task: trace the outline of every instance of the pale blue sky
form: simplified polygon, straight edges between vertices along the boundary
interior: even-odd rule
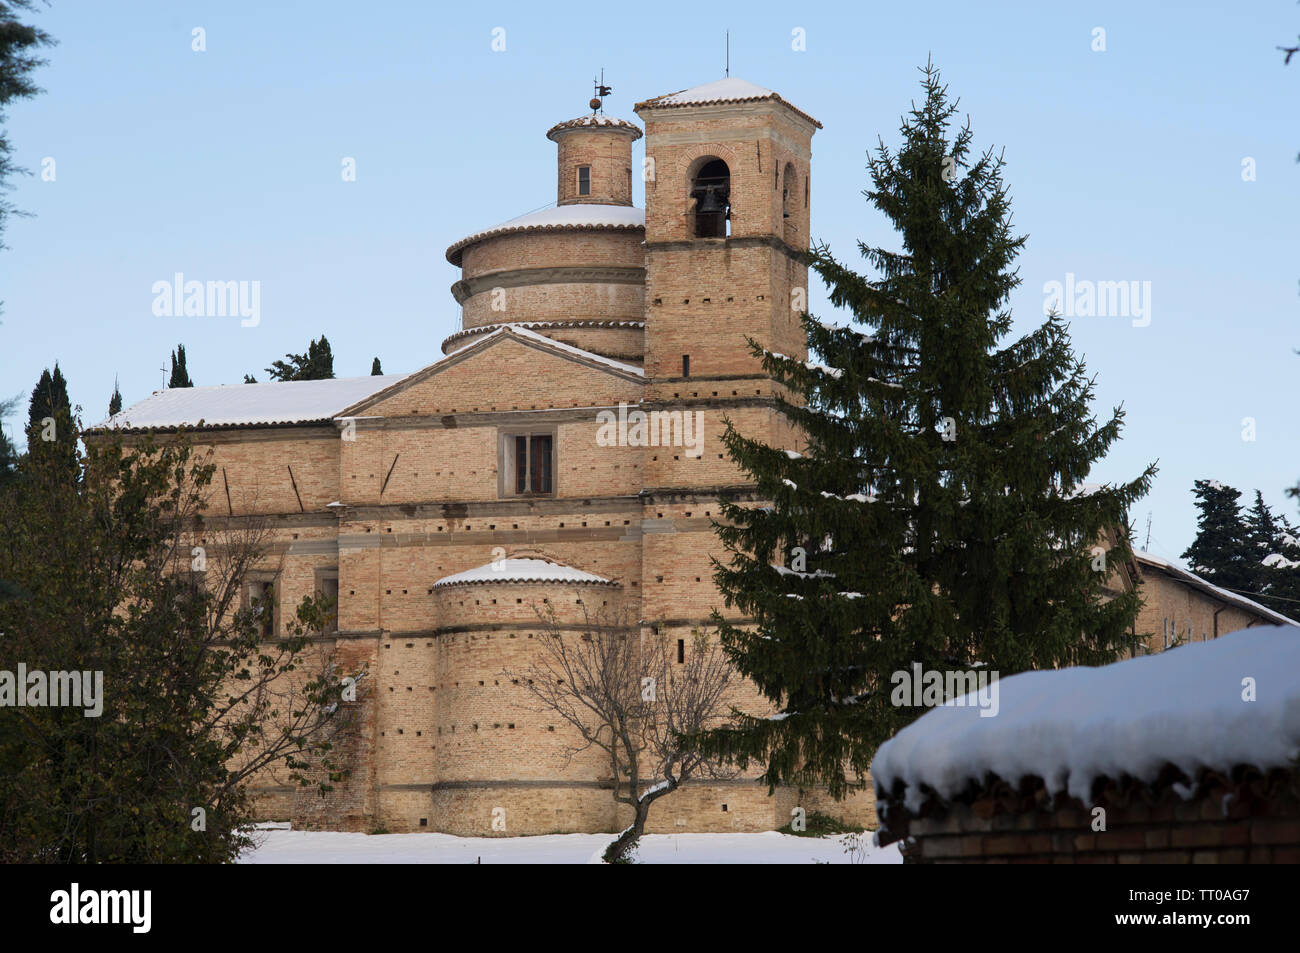
[[[1125,436],[1092,478],[1127,479],[1158,457],[1161,469],[1153,494],[1132,513],[1142,544],[1148,509],[1154,513],[1151,550],[1176,558],[1195,535],[1192,480],[1210,476],[1265,497],[1294,518],[1282,491],[1300,478],[1300,432],[1291,385],[1300,375],[1300,257],[1297,253],[1300,63],[1284,69],[1276,47],[1300,34],[1300,6],[1291,0],[1240,3],[1093,3],[591,4],[274,3],[57,0],[38,20],[60,41],[38,78],[47,93],[12,108],[8,125],[19,162],[37,172],[53,156],[57,179],[21,178],[12,198],[35,217],[13,221],[0,262],[0,397],[29,392],[41,370],[58,359],[88,423],[103,418],[116,374],[128,406],[158,388],[170,349],[183,341],[197,384],[234,383],[323,332],[331,339],[338,376],[365,374],[378,354],[387,373],[410,371],[438,359],[440,341],[459,327],[444,248],[464,235],[554,201],[554,145],[543,137],[550,124],[583,114],[600,66],[615,89],[606,112],[632,120],[634,102],[722,77],[723,30],[731,29],[732,74],[773,89],[825,124],[813,141],[812,233],[852,259],[855,239],[892,244],[885,222],[863,199],[865,153],[879,137],[896,144],[899,118],[918,91],[916,68],[931,54],[972,121],[977,145],[1005,147],[1017,226],[1029,235],[1015,307],[1020,332],[1040,321],[1045,281],[1150,281],[1152,322],[1141,329],[1122,317],[1074,319],[1074,342],[1098,377],[1099,413],[1123,400],[1129,413]],[[261,281],[261,325],[244,329],[235,318],[155,318],[151,285],[180,271],[193,278]],[[342,157],[356,157],[357,182],[341,181]],[[191,28],[205,28],[207,52],[191,51]],[[1242,158],[1255,159],[1257,181],[1242,181]],[[833,318],[814,282],[812,311]],[[1257,440],[1242,440],[1242,418],[1256,419]],[[505,28],[506,51],[491,51],[493,28]],[[1092,51],[1094,27],[1105,28],[1106,52]],[[794,29],[806,31],[806,52],[791,49]]]

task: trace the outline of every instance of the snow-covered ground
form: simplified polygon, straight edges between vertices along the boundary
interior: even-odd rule
[[[292,863],[441,863],[580,864],[596,862],[614,834],[564,834],[500,838],[473,838],[431,833],[373,835],[350,833],[277,830],[258,830],[255,836],[260,845],[243,856],[239,862],[265,864]],[[773,832],[742,834],[713,834],[703,833],[644,836],[637,856],[638,862],[658,864],[741,864],[852,863],[842,837],[796,837]],[[869,832],[861,837],[865,849],[854,859],[862,863],[902,863],[896,844],[883,848],[872,847]]]

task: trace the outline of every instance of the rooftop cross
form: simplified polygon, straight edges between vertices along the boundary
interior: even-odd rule
[[[593,78],[593,83],[594,93],[589,105],[593,112],[593,116],[597,114],[598,110],[603,116],[603,98],[612,93],[612,87],[608,86],[604,84],[604,71],[602,66],[599,80]]]

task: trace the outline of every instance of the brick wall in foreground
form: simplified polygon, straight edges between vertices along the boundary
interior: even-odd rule
[[[945,811],[907,820],[902,853],[907,863],[1300,863],[1300,799],[1295,772],[1278,771],[1233,782],[1223,779],[1198,785],[1196,795],[1185,801],[1169,786],[1156,796],[1100,797],[1097,804],[1105,809],[1105,831],[1093,831],[1093,809],[1076,801],[1054,808],[1044,799],[982,797],[970,803],[951,804]]]

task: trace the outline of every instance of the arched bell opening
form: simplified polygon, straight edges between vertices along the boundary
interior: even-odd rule
[[[703,238],[727,237],[730,232],[731,202],[729,167],[724,161],[715,157],[704,157],[695,163],[695,169],[690,177],[689,200],[690,231],[694,237]]]

